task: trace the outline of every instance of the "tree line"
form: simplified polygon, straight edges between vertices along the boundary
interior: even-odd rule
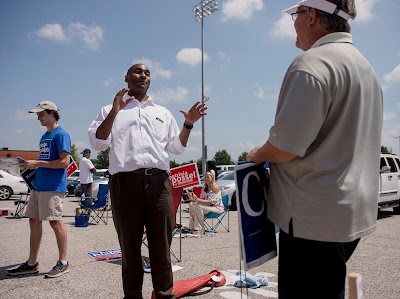
[[[234,165],[235,161],[233,160],[231,155],[224,149],[216,152],[212,160],[216,161],[216,165]],[[97,159],[91,159],[94,165],[98,169],[108,169],[109,163],[109,157],[108,159],[110,148],[106,149],[108,150],[98,152]],[[170,168],[174,168],[180,166],[186,165],[187,164],[196,163],[200,173],[202,172],[202,159],[198,158],[196,161],[192,160],[182,163],[178,163],[174,160],[170,160]],[[71,145],[71,154],[79,168],[79,163],[80,157],[77,148],[75,144]],[[236,161],[246,161],[247,152],[242,152],[239,156]]]
[[[233,165],[236,163],[232,159],[231,155],[224,149],[216,152],[212,160],[216,161],[216,165]],[[97,155],[97,159],[91,159],[93,163],[97,169],[108,169],[109,163],[109,157],[108,159],[110,148],[107,149],[107,150],[99,152]],[[178,163],[174,160],[170,160],[170,168],[174,168],[180,166],[186,165],[187,164],[196,163],[200,173],[202,172],[202,159],[198,158],[196,161],[192,160],[188,161],[189,162]],[[80,160],[76,145],[74,143],[71,147],[71,154],[79,168],[79,160]],[[243,152],[238,156],[237,161],[246,161],[246,159],[248,152]],[[389,154],[393,153],[385,146],[381,146],[381,153]]]

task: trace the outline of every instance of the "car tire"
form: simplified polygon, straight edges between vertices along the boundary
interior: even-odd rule
[[[396,215],[400,215],[400,206],[396,207],[393,207],[394,214]]]
[[[7,186],[1,186],[0,189],[0,200],[7,200],[12,196],[13,192],[11,188]]]
[[[237,211],[237,205],[236,192],[232,195],[230,207],[229,208],[230,211]]]

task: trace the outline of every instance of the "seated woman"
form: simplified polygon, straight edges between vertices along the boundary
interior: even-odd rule
[[[204,215],[210,212],[214,212],[220,214],[224,211],[224,207],[222,203],[221,196],[221,192],[218,186],[215,182],[215,178],[212,172],[206,172],[204,181],[204,185],[201,192],[200,199],[194,193],[188,193],[188,197],[191,201],[189,204],[190,219],[189,222],[189,228],[194,235],[200,236],[200,233],[203,233],[205,229],[204,220]]]

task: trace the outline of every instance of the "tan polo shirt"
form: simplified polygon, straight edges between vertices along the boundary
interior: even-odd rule
[[[270,130],[269,142],[280,149],[300,156],[290,162],[272,164],[269,196],[268,217],[284,231],[289,232],[289,221],[293,218],[293,231],[295,237],[321,241],[346,242],[354,240],[374,231],[376,226],[379,179],[378,175],[383,111],[383,104],[381,88],[375,72],[369,63],[352,43],[352,36],[347,33],[332,33],[321,38],[308,50],[294,60],[287,71],[281,88],[274,126]]]

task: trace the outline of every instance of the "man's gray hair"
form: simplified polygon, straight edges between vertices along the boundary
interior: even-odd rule
[[[337,15],[328,13],[318,10],[316,10],[318,16],[320,20],[320,23],[323,28],[328,31],[339,32],[346,32],[350,33],[351,29],[349,24],[346,20],[341,17]],[[354,19],[357,14],[355,4],[355,0],[326,0],[337,5],[339,9],[340,9],[347,13]]]

